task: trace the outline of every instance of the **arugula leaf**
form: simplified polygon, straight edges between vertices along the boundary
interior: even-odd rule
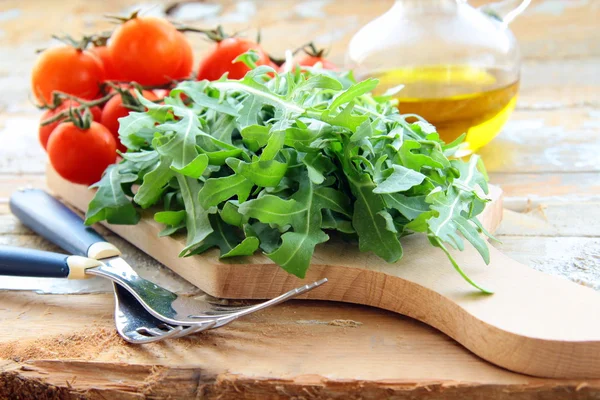
[[[208,86],[208,81],[184,81],[178,85],[175,89],[171,91],[170,96],[173,97],[178,96],[182,93],[191,98],[196,106],[200,106],[204,108],[209,109],[221,114],[229,115],[235,117],[239,116],[238,111],[228,103],[217,98],[212,97],[205,93]]]
[[[301,213],[301,206],[297,205],[297,201],[293,199],[286,200],[274,195],[265,195],[261,197],[241,204],[238,210],[241,214],[247,217],[254,218],[265,224],[275,224],[281,226],[291,224],[296,213]]]
[[[147,146],[151,143],[155,131],[154,128],[157,121],[148,113],[134,112],[130,112],[128,116],[119,118],[119,139],[121,143],[131,150],[137,151]]]
[[[386,206],[382,196],[374,193],[375,185],[368,174],[360,174],[353,172],[348,178],[352,192],[356,198],[354,206],[353,225],[359,237],[359,247],[361,251],[371,251],[388,262],[394,262],[400,259],[403,253],[402,247],[396,234],[388,229],[386,221],[379,213],[385,210]]]
[[[458,230],[474,246],[481,255],[486,263],[489,263],[489,251],[486,243],[478,233],[476,225],[469,221],[463,216],[464,212],[463,205],[461,198],[457,190],[453,188],[449,188],[446,192],[440,191],[432,193],[427,197],[427,201],[431,203],[431,209],[438,212],[437,216],[429,219],[428,223],[431,233],[438,238],[449,243],[454,247],[462,250],[463,246],[462,238],[458,234]]]
[[[210,212],[203,208],[199,201],[198,194],[201,188],[200,183],[195,179],[181,175],[180,174],[177,178],[185,206],[186,216],[186,222],[187,236],[186,247],[181,251],[180,256],[188,255],[191,250],[199,245],[213,231],[208,217]]]
[[[179,211],[167,211],[157,212],[154,216],[154,221],[167,225],[178,225],[186,220],[186,213],[183,209]]]
[[[299,190],[292,197],[295,207],[282,219],[289,222],[294,231],[285,233],[281,236],[282,242],[281,247],[266,255],[287,271],[303,279],[310,264],[315,246],[328,240],[330,237],[321,230],[322,220],[321,209],[326,206],[319,198],[314,196],[314,187],[312,183],[303,179]],[[262,199],[252,200],[259,201]]]
[[[222,81],[214,82],[213,87],[228,92],[248,94],[241,102],[241,108],[239,111],[239,115],[236,120],[242,130],[250,125],[260,125],[258,117],[263,108],[268,105],[280,110],[285,115],[301,115],[305,110],[293,102],[287,100],[272,92],[265,86],[253,80],[251,76],[247,75],[240,81]]]
[[[238,244],[233,248],[227,252],[221,255],[221,258],[226,258],[240,256],[249,256],[255,253],[259,246],[259,242],[258,238],[250,236],[245,238]]]
[[[167,185],[174,175],[174,172],[171,168],[172,161],[169,157],[161,156],[159,162],[152,171],[149,172],[144,175],[142,184],[135,195],[133,200],[143,208],[147,208],[155,204],[161,197]]]
[[[164,156],[169,156],[172,160],[171,169],[183,175],[195,178],[199,178],[208,164],[208,157],[204,154],[199,154],[196,145],[196,137],[207,134],[200,129],[199,122],[197,116],[190,111],[178,114],[182,118],[175,123],[167,123],[156,126],[156,130],[170,134],[170,140],[156,149],[158,153]]]
[[[418,142],[413,140],[405,140],[399,150],[399,156],[402,163],[405,167],[412,169],[419,172],[425,166],[432,168],[442,168],[448,166],[448,161],[445,159],[445,165],[435,160],[430,156],[419,153],[415,153],[411,150],[421,149],[422,145]]]
[[[364,123],[368,121],[368,116],[364,115],[358,115],[354,113],[353,114],[355,103],[352,101],[344,107],[340,113],[333,117],[330,114],[331,109],[324,111],[321,116],[321,119],[329,124],[345,128],[352,132],[356,132],[359,127]]]
[[[481,173],[478,169],[482,166],[479,155],[472,155],[468,163],[460,162],[456,160],[452,160],[451,165],[459,171],[460,175],[458,178],[454,180],[453,184],[467,191],[472,191],[474,187],[479,186],[486,195],[488,192],[487,178],[485,172]]]
[[[343,233],[350,234],[356,233],[352,225],[351,221],[341,218],[337,216],[329,209],[323,209],[323,220],[321,225],[322,229],[331,229],[336,230]]]
[[[136,224],[141,217],[134,207],[130,199],[127,198],[121,184],[133,182],[137,180],[137,176],[133,174],[119,174],[119,166],[113,165],[107,168],[100,182],[91,187],[98,189],[93,199],[89,204],[85,222],[87,226],[105,220],[110,223],[131,224]]]
[[[392,168],[393,172],[382,182],[378,184],[372,193],[382,194],[403,192],[421,183],[426,177],[422,174],[412,169],[407,168],[400,165],[394,165]]]
[[[262,161],[264,160],[256,160],[250,163],[242,162],[239,163],[238,172],[248,180],[256,185],[264,187],[270,187],[277,186],[283,177],[284,177],[287,170],[287,164],[274,160]]]
[[[409,220],[413,220],[420,216],[421,214],[430,210],[430,206],[426,201],[426,196],[408,196],[398,193],[393,193],[391,194],[387,194],[383,197],[388,207],[396,209]]]
[[[453,266],[460,275],[470,284],[485,294],[492,294],[494,292],[481,286],[476,283],[467,276],[462,269],[448,250],[437,237],[433,236],[429,236],[430,241],[435,247],[439,247],[447,256]]]
[[[220,258],[224,258],[236,256],[245,256],[252,255],[258,249],[259,241],[257,237],[247,237],[242,240],[223,224],[222,220],[216,215],[210,215],[210,222],[212,226],[212,231],[199,246],[190,253],[190,255],[201,253],[213,247],[218,247],[221,252]]]
[[[259,160],[263,161],[269,161],[274,159],[282,148],[284,144],[285,132],[281,131],[275,131],[277,132],[272,132],[267,142],[266,146],[263,150]]]
[[[260,243],[259,246],[263,251],[268,253],[274,251],[278,246],[280,241],[281,233],[277,229],[265,224],[259,222],[255,222],[251,224],[244,224],[243,229],[246,237],[254,237],[258,238]]]
[[[316,184],[320,184],[324,182],[325,176],[329,174],[335,170],[335,166],[329,157],[327,157],[320,153],[308,153],[303,159],[302,161],[306,166],[308,172],[308,176],[311,181]]]
[[[216,206],[232,197],[237,195],[238,201],[243,203],[248,197],[253,187],[253,183],[241,175],[237,174],[218,178],[211,178],[207,180],[198,194],[200,205],[206,209]]]
[[[238,211],[239,203],[232,201],[227,201],[223,207],[220,213],[221,219],[226,223],[230,225],[238,227],[242,227],[245,221],[244,216]]]
[[[356,97],[361,96],[370,92],[375,89],[379,82],[378,80],[373,78],[368,79],[363,81],[355,84],[346,90],[336,95],[330,105],[330,108],[334,110],[346,103],[353,101]]]

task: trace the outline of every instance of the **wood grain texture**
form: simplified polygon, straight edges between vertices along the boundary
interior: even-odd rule
[[[444,254],[433,249],[425,237],[416,235],[404,239],[405,252],[402,260],[391,265],[371,254],[358,252],[356,245],[329,242],[317,247],[305,283],[327,277],[329,283],[305,296],[311,299],[341,301],[378,307],[412,317],[439,329],[484,359],[511,370],[537,376],[556,378],[600,378],[600,316],[589,316],[585,311],[586,307],[600,307],[600,294],[587,288],[536,271],[514,261],[492,248],[490,265],[484,269],[478,252],[468,246],[463,252],[453,252],[454,257],[468,275],[485,287],[492,286],[497,293],[490,296],[474,292],[454,270],[441,267],[448,262]],[[263,255],[219,261],[217,250],[182,259],[176,256],[186,247],[183,238],[159,238],[158,233],[163,228],[148,217],[135,226],[104,225],[206,292],[214,296],[238,299],[258,299],[274,297],[300,284],[299,280],[279,268]],[[80,210],[85,210],[94,193],[85,187],[67,182],[49,168],[47,184],[51,191]],[[493,230],[501,213],[501,202],[493,201],[483,221]],[[498,192],[491,197],[500,200]],[[560,292],[561,296],[547,295]]]
[[[185,338],[140,346],[126,344],[113,333],[111,294],[79,296],[44,296],[42,301],[33,293],[0,292],[1,318],[0,331],[0,353],[7,361],[0,361],[0,399],[18,393],[39,399],[77,398],[100,399],[166,399],[170,398],[255,399],[323,398],[328,399],[378,399],[383,398],[445,400],[472,399],[532,400],[547,399],[600,399],[600,380],[551,380],[521,375],[493,366],[467,351],[452,339],[421,323],[394,313],[363,306],[309,301],[291,302],[239,320],[225,327]],[[22,332],[17,338],[15,330]]]

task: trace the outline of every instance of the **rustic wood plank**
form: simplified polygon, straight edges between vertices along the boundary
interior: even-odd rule
[[[534,237],[600,237],[600,201],[576,203],[562,202],[553,202],[542,199],[525,203],[525,207],[521,211],[505,210],[504,220],[496,234],[499,237],[512,235]],[[522,203],[515,207],[521,208]]]
[[[35,187],[41,188],[45,186],[45,176],[40,174],[26,175],[4,174],[0,171],[0,204],[7,202],[7,200],[14,191],[22,188]]]
[[[493,173],[501,173],[525,174],[529,173],[596,172],[600,172],[600,142],[598,138],[600,131],[600,112],[583,109],[575,109],[564,112],[557,112],[549,110],[516,112],[507,124],[500,135],[488,145],[481,149],[480,153],[486,164],[487,169]]]
[[[596,290],[600,290],[600,239],[596,238],[572,237],[535,237],[510,235],[500,237],[502,244],[496,245],[496,247],[513,258],[537,270],[565,278]],[[514,279],[520,279],[516,275]]]
[[[600,106],[600,77],[597,72],[600,61],[599,57],[587,59],[531,61],[524,61],[521,68],[521,83],[519,97],[516,110],[561,110],[567,115],[570,111],[564,109],[584,107],[590,107],[597,110]]]
[[[500,173],[492,172],[490,175],[490,181],[502,188],[505,194],[505,203],[510,204],[513,198],[523,199],[539,197],[555,197],[559,196],[571,200],[592,198],[596,196],[600,195],[600,177],[599,173],[595,172],[588,173],[584,172],[568,173],[530,173],[526,174],[514,173]]]
[[[552,399],[561,394],[573,399],[588,399],[600,395],[600,381],[545,380],[516,374],[494,367],[469,353],[454,342],[421,323],[385,311],[351,305],[340,307],[334,303],[296,301],[249,316],[221,329],[167,342],[138,346],[124,344],[113,332],[110,295],[66,296],[41,296],[28,293],[0,292],[1,319],[14,321],[12,326],[0,323],[0,353],[4,359],[17,359],[0,365],[0,397],[11,389],[15,379],[21,379],[23,393],[43,381],[44,387],[92,397],[95,392],[112,399],[133,398],[137,393],[159,399],[168,397],[235,398],[285,398],[311,392],[315,398],[372,398],[391,397],[401,399],[459,399],[468,397],[503,399]],[[22,325],[39,329],[26,329],[18,340],[13,332]]]
[[[263,40],[269,47],[281,50],[287,47],[294,48],[310,37],[322,37],[321,42],[334,42],[340,44],[333,51],[334,56],[340,53],[354,31],[390,7],[392,0],[376,0],[368,2],[354,2],[351,7],[342,7],[340,2],[301,2],[289,0],[270,2],[267,8],[264,1],[250,1],[240,5],[231,0],[219,1],[218,13],[205,12],[194,18],[189,14],[183,16],[203,26],[213,27],[218,23],[224,24],[226,28],[235,30],[261,27],[264,31]],[[514,21],[511,28],[519,38],[525,59],[558,59],[600,56],[600,46],[596,38],[596,25],[600,9],[594,1],[572,1],[538,0],[531,5],[522,16]],[[18,0],[4,0],[3,10],[16,10],[7,15],[2,24],[5,31],[4,40],[15,45],[46,41],[52,33],[63,32],[71,34],[109,28],[110,26],[101,16],[107,13],[121,13],[136,7],[149,8],[149,4],[141,4],[134,0],[119,1],[87,2],[48,0],[43,10],[31,3],[24,3]],[[170,1],[164,0],[152,3],[150,13],[161,15]],[[475,5],[485,4],[488,0],[479,0],[470,2]],[[45,22],[42,26],[36,22],[43,17]],[[286,35],[278,35],[285,28]]]

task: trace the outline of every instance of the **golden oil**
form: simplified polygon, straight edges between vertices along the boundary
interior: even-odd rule
[[[475,151],[493,139],[499,132],[515,108],[519,85],[519,81],[514,76],[501,70],[459,66],[434,66],[396,69],[372,75],[381,81],[377,91],[379,95],[390,88],[402,84],[406,86],[394,96],[399,100],[398,108],[402,114],[417,114],[433,124],[444,141],[450,142],[465,132],[468,146],[460,154],[465,155]]]

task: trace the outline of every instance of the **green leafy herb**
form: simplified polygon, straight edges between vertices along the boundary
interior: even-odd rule
[[[87,213],[87,224],[105,220],[111,223],[135,224],[139,221],[139,208],[154,210],[154,219],[166,226],[162,236],[186,230],[187,242],[181,256],[197,254],[214,247],[220,248],[221,257],[250,255],[259,249],[288,272],[300,277],[305,277],[316,246],[337,234],[356,241],[361,251],[370,251],[389,262],[395,262],[403,256],[401,237],[413,233],[426,234],[433,245],[448,255],[450,262],[467,281],[482,291],[488,292],[468,278],[452,257],[447,246],[463,250],[466,241],[476,248],[486,263],[490,260],[485,233],[477,218],[486,204],[487,178],[480,159],[474,156],[467,162],[451,158],[463,139],[447,144],[443,143],[433,127],[425,122],[408,123],[388,97],[373,97],[370,93],[378,83],[374,78],[356,83],[350,74],[342,74],[311,68],[305,73],[294,72],[279,74],[269,67],[259,65],[240,80],[221,79],[215,82],[182,82],[161,105],[140,99],[147,112],[134,112],[120,120],[119,134],[128,151],[121,162],[107,169]],[[253,56],[249,54],[238,59],[253,67]],[[189,101],[180,100],[183,93]]]

